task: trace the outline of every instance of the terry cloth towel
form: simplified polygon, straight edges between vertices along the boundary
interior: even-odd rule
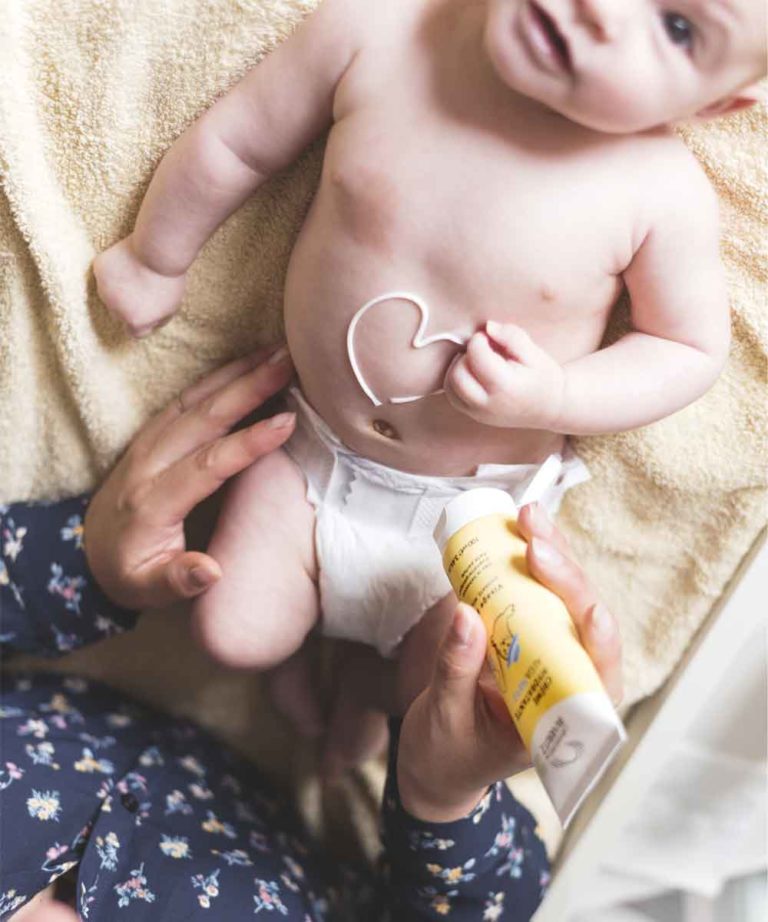
[[[12,0],[0,16],[0,395],[0,501],[75,493],[95,485],[143,421],[201,373],[280,334],[281,288],[288,256],[317,180],[323,144],[319,143],[291,169],[267,184],[216,234],[194,266],[183,311],[171,324],[142,343],[130,342],[98,303],[90,270],[94,255],[129,231],[154,167],[173,140],[250,66],[285,36],[318,0]],[[725,220],[723,251],[730,278],[735,335],[730,363],[715,388],[693,406],[662,423],[622,436],[578,440],[576,447],[592,471],[593,481],[569,494],[560,517],[577,553],[622,624],[629,703],[653,692],[668,676],[764,523],[766,515],[766,217],[766,112],[763,108],[682,132],[720,193]],[[72,657],[68,668],[104,675],[157,704],[193,715],[261,758],[270,747],[253,728],[252,680],[205,668],[186,640],[184,621],[154,617],[131,638],[122,638]],[[158,642],[174,646],[174,657],[158,656]],[[619,309],[611,335],[620,332],[627,313]]]

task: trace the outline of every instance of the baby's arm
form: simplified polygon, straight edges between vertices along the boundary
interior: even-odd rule
[[[291,163],[302,150],[332,122],[335,89],[356,51],[357,25],[364,20],[364,11],[351,0],[324,0],[317,12],[308,17],[289,40],[280,45],[185,132],[167,152],[153,178],[143,202],[132,234],[99,256],[94,266],[100,296],[108,308],[123,318],[134,334],[145,333],[176,310],[183,294],[185,274],[206,240],[269,176]]]
[[[724,274],[718,251],[718,213],[716,197],[703,174],[686,164],[687,169],[675,171],[677,181],[665,184],[666,193],[650,215],[645,235],[624,277],[631,298],[632,331],[610,346],[561,366],[518,326],[492,323],[471,338],[465,355],[450,368],[446,381],[446,393],[452,404],[480,421],[495,426],[540,428],[569,434],[588,435],[623,431],[647,425],[682,408],[706,392],[717,378],[727,358],[730,335],[729,311]]]
[[[624,276],[630,297],[633,330],[611,346],[564,366],[565,377],[562,407],[555,427],[558,431],[585,435],[634,429],[667,416],[693,402],[713,385],[727,359],[730,339],[729,309],[724,270],[719,257],[719,223],[716,196],[704,177],[696,171],[687,183],[674,189],[674,200],[667,201],[642,243]]]

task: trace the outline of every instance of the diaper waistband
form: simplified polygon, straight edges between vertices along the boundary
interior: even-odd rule
[[[289,392],[289,403],[297,414],[296,430],[284,448],[302,470],[307,478],[309,500],[316,508],[320,504],[344,509],[344,514],[370,522],[371,516],[375,516],[379,527],[389,522],[400,531],[405,527],[410,536],[430,536],[446,503],[461,492],[481,486],[491,486],[506,490],[518,501],[541,468],[542,464],[481,464],[473,475],[450,477],[415,474],[398,470],[361,456],[345,445],[309,404],[298,388],[292,387]],[[589,479],[589,473],[582,461],[570,452],[563,457],[553,454],[547,464],[559,463],[556,482],[547,484],[560,498],[568,488]],[[529,496],[525,501],[546,501],[546,496]]]

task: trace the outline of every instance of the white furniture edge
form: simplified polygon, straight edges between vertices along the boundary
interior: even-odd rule
[[[578,905],[577,895],[585,887],[594,886],[601,857],[605,855],[628,818],[637,810],[662,770],[666,753],[687,734],[699,713],[696,705],[706,699],[727,670],[733,666],[742,646],[765,619],[762,610],[750,600],[756,597],[768,600],[768,543],[763,529],[745,557],[688,650],[663,688],[655,695],[637,705],[632,711],[627,725],[629,740],[620,756],[577,816],[568,832],[559,856],[548,894],[533,918],[533,922],[566,922]]]

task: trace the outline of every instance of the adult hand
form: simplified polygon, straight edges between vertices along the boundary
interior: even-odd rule
[[[295,415],[287,412],[229,434],[231,427],[287,384],[294,370],[286,348],[263,350],[222,367],[186,390],[143,427],[90,503],[85,517],[84,548],[92,574],[105,593],[118,605],[135,609],[163,606],[179,599],[197,596],[222,576],[217,562],[205,553],[186,551],[183,521],[193,507],[220,487],[225,481],[285,442],[294,429]]]
[[[403,719],[398,757],[398,780],[403,807],[413,815],[428,822],[447,822],[466,816],[483,797],[489,785],[529,766],[530,760],[486,665],[486,632],[480,616],[470,607],[460,603],[439,651],[431,684],[416,698]],[[614,704],[618,704],[622,696],[621,648],[618,625],[599,599],[582,569],[573,560],[565,538],[552,523],[541,506],[526,506],[519,515],[519,529],[528,542],[527,561],[532,574],[563,600]]]

